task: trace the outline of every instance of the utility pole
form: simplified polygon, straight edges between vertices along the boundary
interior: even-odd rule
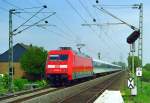
[[[12,24],[12,16],[14,13],[12,12],[16,10],[13,9],[10,9],[9,12],[9,59],[8,57],[9,61],[8,60],[9,64],[7,65],[9,65],[8,70],[9,75],[8,73],[9,77],[8,79],[9,79],[8,85],[9,87],[9,92],[13,92],[13,76],[14,72],[13,68],[14,70],[13,63],[13,37]]]
[[[139,24],[140,36],[138,42],[138,55],[140,62],[140,68],[144,67],[143,66],[143,3],[140,3],[139,8],[140,12],[139,13]],[[142,90],[142,80],[141,82],[141,92]],[[138,83],[138,77],[137,79],[137,85]],[[140,78],[139,77],[139,79],[140,79]]]
[[[130,45],[132,46],[131,47],[132,59],[132,78],[136,79],[135,78],[135,74],[134,63],[134,57],[135,47],[135,43],[134,43]]]
[[[138,88],[138,77],[136,77],[140,75],[136,75],[135,77],[134,57],[135,47],[135,42],[138,38],[138,56],[141,62],[140,61],[140,66],[142,69],[143,63],[143,4],[142,3],[138,4],[131,5],[128,7],[133,7],[131,8],[135,9],[133,8],[138,9],[140,10],[139,15],[139,26],[138,28],[133,25],[130,24],[119,18],[110,12],[106,10],[101,6],[102,7],[97,7],[100,5],[94,5],[92,6],[104,13],[110,16],[124,24],[128,26],[133,30],[135,31],[129,36],[128,35],[127,42],[129,45],[130,43],[130,51],[132,54],[132,58],[131,73],[130,77],[131,76],[128,81],[129,81],[129,87],[131,90],[131,95],[137,95],[137,90],[136,85]],[[141,83],[141,88],[142,86],[142,81]],[[137,79],[137,83],[135,82]]]
[[[14,68],[13,63],[13,36],[14,36],[21,33],[26,30],[34,26],[40,26],[39,23],[43,21],[56,13],[57,12],[46,12],[50,14],[49,15],[32,24],[27,26],[28,27],[21,29],[23,30],[19,30],[22,26],[26,26],[24,25],[31,20],[31,19],[37,15],[37,14],[42,13],[41,11],[46,8],[48,7],[45,5],[43,6],[41,7],[43,8],[39,7],[42,8],[38,11],[36,12],[32,12],[35,14],[33,15],[18,27],[19,28],[13,29],[12,20],[13,14],[22,13],[24,12],[16,12],[16,10],[14,9],[10,9],[9,12],[9,47],[8,62],[8,76],[9,74],[8,79],[8,88],[10,93],[14,92],[13,87],[14,87],[13,84]],[[46,20],[45,23],[48,23]]]
[[[138,56],[141,61],[140,63],[140,67],[144,66],[143,65],[143,3],[140,3],[139,8],[140,12],[139,13],[139,24],[140,36],[138,42]]]
[[[101,58],[101,54],[102,53],[98,52],[98,57],[99,61]]]

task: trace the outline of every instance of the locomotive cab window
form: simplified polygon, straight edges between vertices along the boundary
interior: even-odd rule
[[[64,54],[59,54],[61,55],[51,55],[49,56],[49,60],[54,61],[60,60],[63,61],[68,60],[68,55]]]

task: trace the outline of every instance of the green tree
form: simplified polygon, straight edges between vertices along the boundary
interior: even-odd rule
[[[148,64],[145,64],[142,71],[143,71],[142,80],[146,82],[150,82],[150,63],[146,63]]]
[[[142,72],[142,80],[146,82],[150,82],[150,71],[143,69]]]
[[[148,64],[145,64],[143,68],[148,71],[150,71],[150,63],[146,63]]]
[[[138,56],[134,56],[134,69],[136,72],[136,68],[140,66],[141,61]],[[128,56],[128,62],[129,70],[131,70],[132,66],[132,56]]]
[[[45,64],[47,56],[47,51],[42,48],[43,47],[31,46],[33,47],[29,47],[28,49],[21,58],[20,60],[22,68],[23,68],[26,73],[38,75],[37,74],[43,75],[44,73]]]
[[[15,90],[21,90],[25,89],[25,86],[24,85],[28,83],[28,80],[27,79],[23,79],[19,78],[20,79],[15,79],[14,82]]]

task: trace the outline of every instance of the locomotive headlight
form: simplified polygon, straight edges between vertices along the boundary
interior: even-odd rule
[[[55,65],[48,65],[48,68],[55,68]]]
[[[65,65],[60,65],[60,68],[67,68],[69,66]]]

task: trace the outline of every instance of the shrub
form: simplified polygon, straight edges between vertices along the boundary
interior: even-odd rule
[[[8,88],[9,77],[8,74],[4,74],[4,76],[2,78],[2,85],[5,87],[3,88]]]
[[[47,82],[44,80],[40,80],[42,81],[36,81],[35,83],[39,84],[38,85],[38,87],[46,87],[47,86]]]
[[[150,82],[150,71],[146,70],[143,70],[142,80],[146,82]]]
[[[3,86],[3,78],[4,77],[0,76],[0,87]]]
[[[148,71],[150,71],[150,63],[146,63],[148,64],[145,64],[143,68],[147,70]]]
[[[28,83],[28,80],[26,79],[16,79],[15,81],[14,79],[14,84],[15,90],[20,90],[24,89],[24,85]]]
[[[7,93],[5,92],[9,91],[5,88],[1,86],[0,87],[0,95],[3,95]]]
[[[0,78],[0,95],[1,95],[5,94],[8,90],[8,75],[6,74],[2,77],[1,75]]]

